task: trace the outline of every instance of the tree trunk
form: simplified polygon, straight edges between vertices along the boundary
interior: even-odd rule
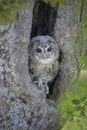
[[[56,123],[55,113],[56,109],[53,102],[54,97],[58,96],[58,104],[60,107],[60,102],[62,101],[67,90],[69,90],[72,83],[76,76],[78,69],[78,64],[76,58],[77,47],[76,42],[78,25],[80,17],[80,7],[78,7],[78,1],[72,0],[66,0],[66,7],[61,9],[60,5],[55,9],[48,4],[47,6],[44,2],[43,2],[39,0],[34,1],[30,0],[31,1],[27,2],[27,7],[20,12],[17,16],[17,21],[10,26],[11,25],[4,25],[0,27],[0,32],[4,33],[4,37],[0,38],[0,130],[57,130],[61,125],[62,127],[62,118],[59,114],[58,126],[56,129],[56,127],[55,121]],[[51,97],[50,101],[46,97],[43,93],[43,92],[37,89],[31,82],[28,69],[28,50],[29,42],[32,37],[36,36],[39,35],[49,35],[55,38],[56,42],[57,42],[60,49],[60,68],[57,76],[54,83],[51,87],[52,87],[52,91],[53,92],[49,93],[49,97]],[[45,14],[48,13],[49,15]]]

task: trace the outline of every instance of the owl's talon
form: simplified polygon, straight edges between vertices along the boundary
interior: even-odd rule
[[[38,81],[33,81],[33,84],[37,86],[38,89],[43,89],[43,85],[42,81],[40,81],[36,80]]]
[[[42,81],[39,81],[39,88],[43,88],[43,84]]]
[[[35,84],[39,90],[40,90],[46,94],[46,95],[49,94],[49,88],[47,84],[48,83],[44,81],[46,80],[40,79],[36,80],[38,81],[33,81],[33,84]]]

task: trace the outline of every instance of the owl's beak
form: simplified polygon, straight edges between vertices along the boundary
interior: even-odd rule
[[[46,59],[46,56],[45,53],[43,58]]]

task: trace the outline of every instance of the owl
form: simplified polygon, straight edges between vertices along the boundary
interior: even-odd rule
[[[53,38],[49,36],[45,35],[47,36],[37,36],[31,39],[29,46],[29,61],[28,59],[29,72],[31,79],[33,83],[36,83],[40,90],[41,89],[46,90],[47,95],[49,92],[48,84],[51,84],[54,80],[57,75],[59,67],[59,61],[58,63],[59,53],[59,48],[57,44]]]

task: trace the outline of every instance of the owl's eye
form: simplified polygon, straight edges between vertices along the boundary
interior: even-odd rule
[[[52,47],[49,47],[47,50],[49,53],[52,49]]]
[[[41,53],[42,51],[39,47],[38,49],[37,47],[36,52]]]

